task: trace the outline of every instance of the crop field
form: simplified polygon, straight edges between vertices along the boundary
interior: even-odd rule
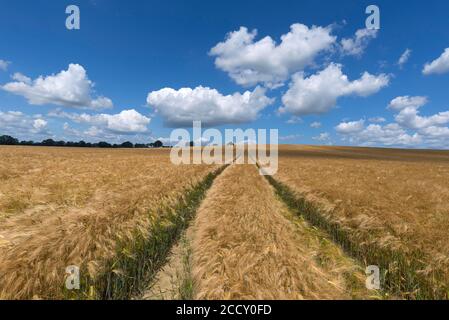
[[[346,299],[353,297],[363,298],[364,292],[357,292],[364,285],[359,276],[361,272],[355,263],[349,259],[345,259],[338,248],[327,242],[320,242],[320,236],[307,228],[304,221],[294,219],[284,204],[278,199],[268,182],[259,174],[255,166],[247,165],[233,165],[218,178],[199,210],[193,229],[192,245],[193,265],[193,276],[196,287],[196,298],[201,299]]]
[[[170,149],[101,149],[22,147],[0,147],[0,299],[277,299],[449,299],[449,152],[433,151],[307,146],[279,146],[279,172],[273,176],[260,176],[256,165],[230,163],[225,165],[175,165],[170,162]],[[378,266],[381,272],[381,290],[370,290],[366,286],[366,266]],[[80,289],[66,288],[67,266],[79,266]]]
[[[104,286],[111,288],[112,275],[129,276],[126,266],[119,267],[119,262],[123,262],[123,255],[137,255],[130,249],[149,237],[148,230],[164,229],[168,232],[176,226],[171,216],[179,204],[180,198],[184,197],[210,173],[215,170],[216,166],[175,166],[171,164],[168,150],[94,150],[63,148],[15,148],[1,147],[0,155],[0,296],[4,298],[66,298],[70,294],[63,291],[66,266],[77,265],[89,284],[79,298],[103,297],[119,293],[127,288],[115,288],[113,293],[107,291]]]
[[[420,151],[359,148],[287,146],[281,149],[279,171],[274,179],[281,183],[280,190],[288,201],[306,216],[311,223],[325,230],[352,255],[369,264],[379,265],[384,271],[384,284],[395,293],[407,298],[449,298],[449,151]]]

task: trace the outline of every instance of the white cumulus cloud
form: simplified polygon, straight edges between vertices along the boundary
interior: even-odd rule
[[[306,66],[311,64],[319,53],[330,48],[337,38],[331,35],[331,28],[327,27],[308,26],[298,23],[292,25],[289,33],[282,35],[280,44],[268,36],[256,41],[257,29],[250,32],[245,26],[236,31],[229,33],[224,42],[219,43],[211,49],[210,54],[216,57],[215,62],[216,67],[228,73],[231,78],[239,85],[250,86],[262,83],[269,87],[275,87],[283,84],[292,73],[303,70]]]
[[[401,110],[399,114],[395,117],[396,122],[403,126],[413,129],[420,129],[433,126],[440,126],[449,123],[449,111],[441,112],[437,114],[428,117],[424,117],[419,115],[419,110],[412,108],[406,108]]]
[[[378,124],[370,124],[365,127],[364,124],[364,120],[360,120],[352,123],[340,123],[336,128],[337,132],[343,135],[342,140],[355,144],[363,146],[383,145],[386,146],[408,146],[406,147],[414,146],[422,142],[422,138],[418,133],[410,134],[396,123],[388,124],[383,126]],[[342,128],[348,129],[346,131]]]
[[[448,72],[449,72],[449,48],[446,48],[444,52],[442,53],[440,57],[429,63],[426,63],[423,70],[423,74],[425,75],[438,74],[442,74]]]
[[[420,116],[420,110],[427,102],[427,98],[420,96],[401,96],[392,100],[389,105],[389,109],[396,112],[395,118],[395,122],[384,125],[374,124],[370,124],[364,127],[364,120],[340,123],[335,129],[338,133],[342,135],[342,140],[355,144],[368,146],[375,145],[417,147],[449,148],[449,126],[449,111],[440,112],[429,116]]]
[[[86,71],[80,64],[70,64],[68,68],[55,75],[45,76],[41,76],[32,81],[27,77],[21,74],[15,74],[14,78],[17,82],[11,82],[2,86],[3,90],[25,97],[31,105],[38,105],[51,104],[55,105],[79,108],[92,109],[97,109],[110,108],[113,106],[112,102],[109,98],[101,97],[93,98],[92,93],[94,84],[88,79]]]
[[[366,29],[361,29],[357,30],[355,36],[352,38],[346,38],[341,40],[341,51],[344,55],[361,56],[364,52],[366,48],[371,40],[377,37],[378,30],[372,29],[368,29],[364,28]]]
[[[50,116],[67,119],[79,123],[83,123],[91,125],[91,127],[88,131],[91,136],[95,136],[94,132],[98,132],[102,130],[113,133],[124,135],[129,135],[148,132],[148,126],[152,120],[133,109],[132,108],[131,110],[124,110],[117,114],[93,114],[93,115],[85,113],[80,114],[76,113],[69,113],[58,110],[49,113]]]
[[[194,89],[188,88],[184,88],[177,90],[170,88],[165,88],[157,91],[149,92],[147,99],[147,103],[156,110],[163,118],[167,126],[174,127],[191,126],[193,121],[202,121],[204,126],[214,126],[218,125],[243,123],[256,120],[259,112],[272,103],[274,99],[268,98],[265,94],[266,90],[257,86],[253,91],[247,91],[243,93],[235,93],[231,95],[224,95],[214,89],[200,86]]]
[[[0,111],[0,134],[6,133],[15,136],[19,136],[39,134],[44,134],[48,133],[47,122],[42,115],[28,115],[22,112],[18,111]]]
[[[406,108],[418,108],[425,105],[428,101],[427,97],[421,96],[399,96],[392,100],[389,105],[388,108],[396,111],[399,111]]]
[[[39,132],[46,128],[48,123],[46,120],[42,119],[35,119],[33,122],[33,128],[37,131]]]
[[[389,76],[384,74],[376,76],[365,72],[358,80],[350,81],[347,76],[342,73],[341,65],[332,63],[325,69],[305,79],[304,73],[298,73],[294,75],[288,91],[282,96],[283,106],[278,110],[282,113],[288,112],[295,115],[320,114],[325,113],[332,109],[336,104],[339,97],[354,95],[365,97],[377,92],[389,84]]]
[[[348,134],[352,133],[359,132],[364,129],[365,120],[362,119],[358,121],[347,122],[343,122],[336,126],[336,131],[341,134]]]

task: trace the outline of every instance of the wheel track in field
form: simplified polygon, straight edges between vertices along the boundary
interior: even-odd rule
[[[196,213],[195,218],[180,242],[173,249],[167,264],[160,270],[144,295],[145,299],[340,299],[367,299],[378,295],[368,291],[364,288],[364,278],[361,267],[343,253],[341,249],[315,228],[311,227],[301,218],[293,214],[277,196],[273,187],[258,173],[255,165],[235,165],[230,166],[216,178]]]

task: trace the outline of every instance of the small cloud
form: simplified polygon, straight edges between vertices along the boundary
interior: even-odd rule
[[[7,71],[8,67],[11,63],[9,61],[1,60],[0,58],[0,70],[5,71]]]
[[[365,120],[362,119],[358,121],[347,122],[343,122],[336,126],[335,129],[338,133],[343,134],[349,134],[359,132],[363,130],[364,126]]]
[[[421,107],[427,104],[429,102],[428,101],[427,97],[421,96],[399,96],[392,100],[389,105],[388,108],[392,110],[398,111],[407,108],[412,108],[416,109]]]
[[[407,63],[410,57],[412,52],[411,50],[407,48],[403,54],[401,56],[398,62],[399,67],[402,68],[405,63]]]
[[[31,84],[32,81],[31,78],[28,77],[19,72],[15,72],[11,77],[14,81],[15,80],[19,82],[22,82],[26,84]]]
[[[319,135],[312,138],[313,140],[323,142],[330,142],[330,134],[326,132],[322,133],[319,134]]]
[[[310,127],[313,128],[317,129],[321,127],[323,125],[319,122],[314,122],[310,124]]]
[[[446,48],[444,52],[442,53],[440,57],[429,63],[426,63],[422,72],[425,75],[438,74],[442,74],[448,72],[449,72],[449,48]]]
[[[382,117],[372,117],[374,118],[369,118],[369,122],[374,123],[381,123],[386,122],[386,119]]]
[[[378,30],[372,29],[368,29],[364,28],[366,29],[361,29],[357,30],[355,36],[352,38],[344,38],[341,42],[341,51],[343,55],[350,55],[360,57],[364,52],[366,48],[371,40],[377,37]]]
[[[292,134],[294,135],[280,136],[279,139],[281,141],[291,141],[299,138],[302,136],[299,134]]]
[[[287,124],[294,124],[303,123],[303,121],[300,117],[296,116],[292,116],[289,120],[286,121]]]

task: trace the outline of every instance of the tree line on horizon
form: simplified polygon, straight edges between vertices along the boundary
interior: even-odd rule
[[[113,144],[103,141],[95,143],[86,142],[82,140],[77,142],[69,141],[67,142],[62,140],[58,141],[51,139],[46,139],[40,142],[28,141],[19,141],[18,139],[8,135],[2,135],[0,138],[0,145],[10,145],[33,146],[63,147],[75,147],[98,148],[162,148],[164,147],[163,143],[159,140],[152,143],[145,144],[137,143],[135,144],[131,142],[127,141],[120,144]]]

